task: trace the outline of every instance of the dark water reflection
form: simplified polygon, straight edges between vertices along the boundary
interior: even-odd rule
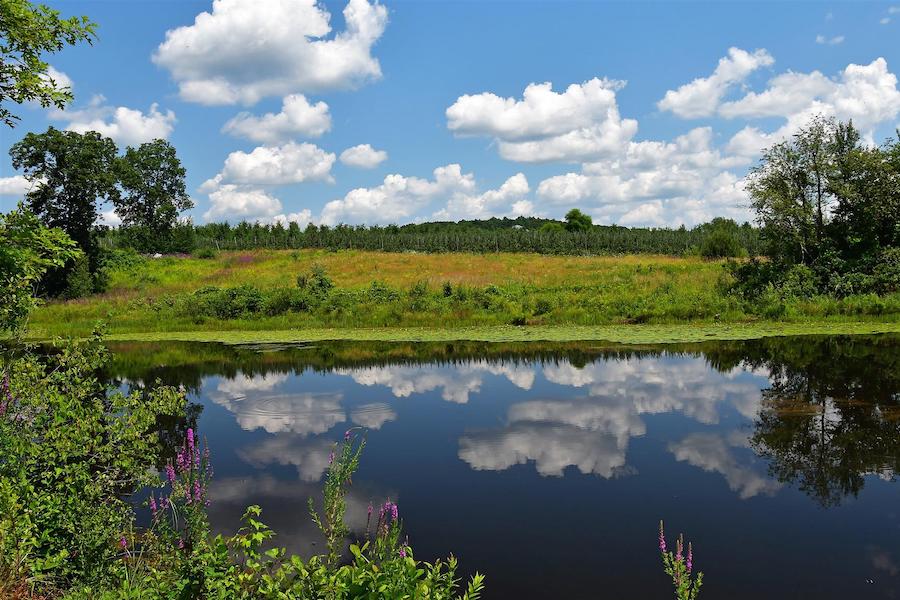
[[[177,444],[187,425],[196,425],[212,446],[216,468],[211,516],[215,527],[231,532],[245,506],[260,503],[281,544],[301,553],[316,552],[318,541],[306,514],[306,497],[318,494],[331,445],[350,424],[369,428],[369,445],[348,501],[348,522],[357,532],[364,527],[366,505],[389,497],[397,501],[419,558],[456,553],[466,567],[488,573],[488,598],[664,598],[670,595],[655,548],[655,528],[660,517],[695,541],[696,564],[707,573],[706,598],[900,598],[900,491],[894,478],[900,462],[900,336],[790,338],[653,347],[602,346],[586,344],[326,344],[304,347],[157,344],[115,345],[111,377],[132,388],[163,383],[185,385],[193,402],[186,420],[162,424],[166,443]]]

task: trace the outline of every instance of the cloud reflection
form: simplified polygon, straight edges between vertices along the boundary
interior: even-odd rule
[[[678,461],[684,461],[705,471],[718,473],[723,475],[730,489],[738,494],[741,499],[747,499],[761,494],[772,496],[781,488],[781,484],[755,471],[751,467],[740,462],[732,449],[748,447],[747,437],[738,432],[733,432],[726,437],[715,433],[693,433],[680,441],[669,444],[669,449]]]
[[[415,394],[421,394],[440,389],[442,398],[447,401],[460,404],[468,403],[471,394],[480,392],[486,374],[505,377],[510,383],[523,390],[530,390],[535,380],[535,371],[531,366],[502,364],[485,361],[473,361],[462,365],[448,367],[440,371],[428,366],[381,366],[353,369],[345,369],[336,372],[352,377],[357,384],[367,386],[383,386],[389,388],[395,397],[409,397]]]
[[[273,391],[287,380],[287,375],[250,376],[240,375],[233,379],[221,381],[210,395],[213,402],[222,406],[234,414],[240,427],[245,430],[262,429],[270,433],[289,432],[301,435],[324,433],[334,426],[347,420],[341,401],[343,397],[340,392],[279,394]]]

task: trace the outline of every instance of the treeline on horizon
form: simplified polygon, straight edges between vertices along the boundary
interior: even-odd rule
[[[353,249],[392,252],[524,252],[561,255],[646,253],[678,256],[696,254],[712,257],[725,256],[758,255],[761,251],[760,230],[747,223],[740,225],[729,219],[718,218],[692,228],[632,228],[614,225],[590,225],[576,229],[568,229],[563,222],[545,218],[521,216],[517,218],[496,218],[450,222],[432,222],[382,226],[374,225],[300,226],[297,222],[268,224],[242,222],[235,225],[216,223],[201,225],[182,223],[173,227],[164,238],[143,227],[111,227],[102,232],[102,244],[109,249],[131,248],[143,253],[190,253],[201,250],[308,249],[346,250]]]

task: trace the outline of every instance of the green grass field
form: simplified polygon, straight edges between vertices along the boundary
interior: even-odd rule
[[[172,257],[138,260],[110,271],[110,289],[104,294],[78,300],[49,302],[37,310],[30,321],[31,337],[85,336],[100,322],[105,323],[111,339],[253,341],[345,339],[396,340],[601,340],[639,342],[729,339],[793,333],[824,333],[897,331],[900,327],[900,295],[777,301],[752,309],[722,292],[719,282],[725,276],[722,262],[649,255],[584,257],[519,254],[429,254],[307,250],[230,252],[208,259]],[[193,292],[204,287],[228,288],[252,284],[264,298],[264,307],[224,317],[206,313]],[[326,300],[310,308],[271,309],[276,291],[296,292],[296,278],[314,265],[321,265],[336,285]]]

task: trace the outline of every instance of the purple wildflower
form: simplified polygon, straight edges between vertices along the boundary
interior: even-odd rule
[[[689,574],[692,572],[692,564],[693,560],[692,551],[692,545],[689,541],[688,546],[688,551],[686,561],[686,569]]]
[[[401,558],[406,558],[406,547],[404,546],[399,549],[399,554]]]
[[[345,441],[349,441],[351,436],[352,429],[348,429],[345,433],[344,435],[344,439]]]
[[[663,522],[661,519],[659,529],[659,546],[661,553],[665,553],[667,549],[663,526]]]
[[[202,497],[202,490],[201,485],[199,480],[195,480],[194,485],[194,500],[199,502]]]
[[[393,503],[391,507],[392,520],[397,522],[398,516],[398,508],[397,504]]]
[[[176,477],[175,470],[171,464],[166,464],[166,472],[167,478],[170,484],[174,484]]]
[[[126,538],[122,536],[119,541],[119,545],[121,549],[126,549],[128,544]]]
[[[329,455],[329,465],[333,464],[335,456],[334,451],[331,451]]]
[[[187,446],[189,454],[193,454],[194,446],[194,432],[192,428],[187,428]]]
[[[675,560],[679,562],[683,562],[683,536],[679,535],[676,544],[676,549]]]
[[[368,508],[368,516],[370,519],[373,511],[373,507],[371,503],[369,503]]]
[[[157,514],[158,510],[158,508],[155,497],[151,493],[149,500],[149,505],[151,512],[152,516],[155,518]]]

